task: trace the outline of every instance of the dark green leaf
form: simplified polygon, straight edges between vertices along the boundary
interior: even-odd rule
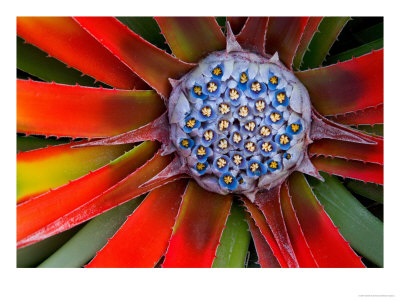
[[[329,56],[326,60],[326,65],[337,63],[338,61],[342,62],[353,58],[354,57],[358,57],[366,54],[371,52],[373,50],[383,49],[383,38],[380,38],[380,39],[373,41],[370,42],[358,47],[341,53],[333,56]]]
[[[70,139],[66,138],[58,139],[51,138],[47,138],[32,136],[17,136],[17,152],[24,151],[28,151],[41,148],[44,148],[50,145],[52,146],[66,143],[70,142]]]
[[[354,36],[359,42],[364,43],[368,43],[374,41],[374,40],[383,39],[383,22],[374,25],[363,30],[358,32],[354,33]]]
[[[116,207],[102,214],[88,222],[85,226],[66,243],[52,255],[37,267],[49,268],[54,267],[81,267],[94,257],[97,251],[104,247],[107,242],[123,224],[126,220],[127,216],[131,214],[142,201],[143,197],[139,197],[122,205]]]
[[[359,125],[356,127],[357,129],[365,131],[365,132],[380,136],[383,136],[384,134],[384,125],[382,124],[376,124],[374,125]]]
[[[31,44],[25,43],[23,39],[17,36],[17,68],[25,72],[35,76],[45,81],[49,82],[53,81],[57,83],[74,85],[77,84],[85,86],[99,86],[100,83],[95,81],[92,77],[86,76],[82,76],[81,72],[73,68],[69,68],[62,62],[52,57],[48,57],[47,53],[44,52]],[[108,87],[106,84],[101,83],[101,85]]]
[[[324,209],[332,220],[335,225],[339,227],[339,231],[345,239],[349,241],[351,246],[362,255],[377,265],[383,267],[383,223],[366,209],[343,185],[336,177],[327,175],[326,173],[321,172],[321,175],[325,178],[325,183],[312,178],[308,178],[313,188],[314,193],[321,204],[324,205]]]
[[[376,184],[372,183],[366,183],[359,181],[355,180],[351,180],[349,179],[345,185],[351,191],[359,195],[364,197],[375,201],[379,203],[383,203],[383,186],[381,185]]]
[[[213,263],[212,267],[217,268],[235,268],[244,267],[246,257],[248,252],[250,239],[250,233],[248,230],[248,225],[245,219],[244,211],[242,206],[240,206],[235,202],[232,206],[227,222],[220,241],[220,245],[218,246],[215,259]]]
[[[312,68],[316,68],[320,66],[329,52],[330,49],[345,25],[350,19],[349,17],[325,17],[321,22],[318,28],[319,33],[318,31],[314,36],[309,46],[309,51],[306,52],[303,59],[302,69]]]

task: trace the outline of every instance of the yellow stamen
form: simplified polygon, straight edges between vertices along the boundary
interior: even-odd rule
[[[221,114],[225,114],[229,113],[230,109],[230,106],[224,103],[221,103],[219,106],[219,111]]]
[[[247,142],[245,146],[248,151],[253,152],[255,151],[255,144],[252,142]]]
[[[189,141],[187,139],[183,139],[181,142],[181,145],[186,148],[190,147],[189,146]]]
[[[258,102],[257,100],[255,107],[256,105],[256,109],[260,112],[264,111],[265,107],[265,102],[263,100],[259,100]]]
[[[287,160],[291,159],[291,157],[292,157],[290,153],[287,153],[285,157]]]
[[[200,171],[204,169],[205,168],[205,164],[204,163],[200,163],[200,162],[196,164],[196,169]]]
[[[246,117],[248,115],[249,111],[249,109],[245,106],[241,106],[239,110],[239,115],[242,117]]]
[[[214,132],[211,130],[207,130],[203,135],[204,139],[207,141],[209,141],[213,139]]]
[[[278,78],[276,76],[272,76],[269,80],[270,83],[276,85],[278,82]]]
[[[276,161],[272,161],[271,163],[270,161],[269,167],[273,169],[279,168],[278,167],[278,163]]]
[[[271,113],[270,117],[271,121],[275,123],[276,122],[277,122],[281,119],[281,115],[279,113],[273,112],[275,113]]]
[[[203,107],[201,111],[201,113],[204,115],[202,116],[210,117],[212,113],[212,111],[211,107],[205,106],[207,107]]]
[[[252,121],[248,123],[245,125],[245,128],[249,131],[254,131],[256,125],[255,122]]]
[[[245,72],[243,72],[240,77],[240,83],[244,84],[245,83],[248,81],[248,78]]]
[[[202,155],[206,155],[206,151],[205,147],[201,146],[197,149],[197,155],[204,156]]]
[[[261,84],[258,82],[253,82],[251,85],[251,90],[258,93],[259,92],[261,91]]]
[[[286,94],[282,92],[281,92],[279,93],[278,93],[276,97],[277,97],[277,101],[280,103],[284,103],[283,102],[286,98]]]
[[[222,74],[222,71],[220,67],[217,67],[213,69],[213,74],[216,76],[220,76],[218,75]]]
[[[193,92],[198,95],[200,95],[198,96],[202,95],[202,88],[199,86],[194,86],[193,88]]]
[[[230,89],[229,94],[230,99],[233,100],[237,100],[239,97],[239,92],[235,89]]]
[[[233,156],[233,161],[236,165],[240,165],[243,159],[244,158],[240,155],[237,154]]]
[[[257,163],[253,163],[250,165],[250,169],[253,173],[259,168],[259,164]]]
[[[210,92],[214,92],[216,91],[218,87],[216,83],[212,82],[209,82],[207,85],[207,90]]]
[[[221,158],[220,157],[217,161],[217,165],[219,169],[221,169],[225,167],[227,163],[227,161],[225,159]]]
[[[239,184],[243,184],[244,183],[244,179],[242,178],[241,178],[238,180]]]
[[[233,141],[236,143],[240,143],[240,142],[242,139],[241,135],[239,133],[235,132],[233,135]]]
[[[218,144],[218,147],[221,149],[226,149],[228,147],[228,143],[226,139],[221,139]]]
[[[219,130],[221,131],[226,130],[229,126],[230,122],[229,124],[229,121],[225,120],[221,120],[219,123]]]
[[[229,175],[225,175],[223,179],[226,184],[231,184],[233,181],[233,177]]]
[[[298,124],[291,124],[291,130],[295,133],[300,129],[300,125]]]
[[[262,150],[264,150],[266,152],[271,152],[273,147],[272,146],[269,142],[266,142],[262,144]]]
[[[270,129],[268,127],[264,126],[260,129],[260,134],[264,136],[269,136],[271,133]]]
[[[195,125],[196,121],[193,117],[192,119],[190,119],[186,122],[186,126],[190,128],[193,128]]]
[[[282,134],[279,141],[281,143],[279,144],[285,145],[289,143],[290,141],[288,136],[283,134]]]

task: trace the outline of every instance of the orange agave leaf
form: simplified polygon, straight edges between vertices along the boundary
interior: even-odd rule
[[[290,197],[287,185],[286,183],[282,185],[281,192],[281,202],[282,210],[287,228],[288,234],[292,243],[293,248],[299,263],[299,267],[306,267],[313,268],[318,267],[305,238],[302,230],[293,207]]]
[[[154,267],[166,250],[181,202],[183,194],[187,185],[187,180],[182,180],[171,183],[151,191],[140,205],[117,232],[109,241],[105,247],[99,251],[95,257],[86,267]]]
[[[258,209],[256,205],[249,200],[244,198],[241,199],[244,203],[245,207],[250,214],[252,219],[254,220],[256,225],[259,229],[271,249],[273,254],[279,263],[281,267],[285,268],[289,267],[282,253],[267,222],[266,221],[265,217],[262,212]]]
[[[313,194],[310,187],[301,173],[295,172],[289,178],[289,191],[294,209],[298,218],[302,230],[318,266],[324,268],[348,268],[353,267],[360,268],[364,266],[360,258],[354,252],[349,245],[343,238]]]
[[[266,47],[266,52],[272,55],[276,52],[278,52],[280,60],[289,68],[291,69],[293,60],[300,41],[308,21],[309,17],[270,17],[268,25],[267,35],[265,49]]]
[[[192,68],[194,64],[185,63],[174,57],[166,53],[149,43],[113,17],[76,17],[75,20],[116,56],[119,58],[163,97],[168,98],[169,94],[172,89],[167,78],[178,79]]]
[[[256,225],[254,220],[251,217],[249,213],[246,213],[246,217],[249,227],[255,246],[258,257],[258,263],[264,268],[279,268],[281,267],[279,263],[273,253],[270,247],[262,234],[260,230]]]
[[[333,116],[328,116],[329,119],[337,123],[345,125],[367,125],[382,124],[384,120],[383,103],[377,105],[377,106],[351,112],[345,114],[341,114]]]
[[[122,180],[151,158],[158,147],[158,144],[154,142],[145,142],[109,164],[87,175],[58,188],[31,199],[17,206],[17,240],[18,247],[24,246],[33,243],[70,228],[99,214],[99,211],[85,211],[80,208],[97,196],[101,194]],[[61,219],[76,209],[80,216],[75,219]],[[113,206],[120,204],[115,201]],[[80,217],[83,221],[79,222]],[[164,159],[168,160],[168,156]]]
[[[160,27],[161,28],[161,32],[165,37],[169,46],[176,57],[186,62],[192,62],[194,63],[205,57],[208,53],[219,50],[225,49],[226,41],[220,27],[214,17],[156,17],[155,19]]]
[[[112,160],[120,156],[130,149],[133,145],[123,145],[107,147],[105,146],[89,148],[82,148],[76,149],[71,147],[82,143],[71,143],[25,152],[20,152],[17,156],[17,203],[21,203],[33,197],[65,184],[103,166]]]
[[[195,181],[190,181],[183,197],[182,203],[173,231],[172,237],[170,241],[168,249],[165,255],[165,260],[162,267],[211,267],[214,259],[221,235],[230,211],[233,195],[227,195],[225,196],[203,190]]]
[[[333,65],[305,71],[295,72],[295,74],[302,82],[308,90],[312,104],[322,115],[331,115],[342,114],[358,110],[376,106],[383,103],[383,48],[382,50],[374,51],[366,55]]]
[[[259,191],[256,195],[255,203],[264,215],[267,222],[279,247],[281,252],[287,263],[288,267],[299,267],[299,265],[290,240],[283,217],[280,201],[280,193],[281,185],[276,187],[269,190]]]
[[[245,48],[263,54],[265,53],[265,41],[267,29],[268,22],[269,18],[267,17],[249,17],[246,21],[239,35],[236,36],[237,41]]]
[[[371,140],[375,141],[378,144],[362,144],[330,139],[324,139],[316,141],[308,147],[309,154],[312,156],[320,156],[337,158],[341,158],[373,163],[383,164],[383,138],[375,137],[371,137]]]
[[[98,80],[120,89],[131,89],[135,88],[140,89],[148,87],[145,83],[117,58],[112,54],[70,17],[17,17],[17,34],[27,42],[32,44],[65,63]]]
[[[302,63],[303,58],[315,33],[318,31],[318,27],[323,17],[310,17],[305,28],[299,44],[293,61],[293,65],[294,69],[299,69]]]
[[[233,33],[235,34],[239,34],[239,33],[242,29],[248,17],[227,17],[227,23],[228,21],[230,25]]]
[[[338,175],[344,178],[348,178],[357,179],[366,182],[370,182],[379,184],[383,184],[383,165],[379,164],[371,163],[366,163],[359,161],[351,160],[347,160],[339,158],[333,158],[313,157],[311,160],[313,164],[320,171],[324,171],[330,174]]]
[[[29,80],[17,80],[17,131],[30,134],[76,137],[86,137],[90,138],[111,136],[134,129],[146,124],[160,116],[165,109],[162,99],[153,91],[143,91],[111,90],[107,89],[65,85],[52,83],[37,82]]]

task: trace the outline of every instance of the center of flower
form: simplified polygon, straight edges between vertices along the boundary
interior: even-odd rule
[[[169,101],[168,112],[171,128],[171,141],[180,157],[182,164],[186,166],[193,178],[204,188],[217,193],[252,193],[260,189],[269,189],[280,183],[301,163],[306,147],[306,139],[311,121],[311,108],[307,91],[297,78],[278,61],[247,52],[234,52],[228,54],[224,51],[213,53],[199,63],[198,67],[181,78],[171,94]]]

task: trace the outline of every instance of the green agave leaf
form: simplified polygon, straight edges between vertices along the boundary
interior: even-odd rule
[[[172,53],[168,46],[164,37],[161,33],[161,31],[156,21],[151,17],[117,17],[118,20],[127,26],[133,31],[152,44],[163,50],[167,50],[168,53]]]
[[[82,228],[82,224],[69,230],[53,236],[37,243],[31,245],[17,250],[17,268],[28,268],[35,267],[42,262],[51,255],[64,244]]]
[[[370,125],[358,125],[356,128],[360,130],[366,131],[368,133],[374,134],[379,136],[383,136],[384,134],[384,124],[376,124],[372,126]]]
[[[354,36],[358,41],[362,43],[366,43],[383,38],[383,22],[382,22],[367,28],[354,34]]]
[[[45,138],[33,136],[17,136],[17,152],[26,151],[28,151],[36,149],[44,148],[50,145],[52,146],[55,145],[64,144],[70,142],[70,139],[66,138],[59,139]]]
[[[216,17],[216,20],[218,24],[222,29],[222,30],[224,33],[225,35],[226,33],[226,27],[225,29],[227,18],[225,17]]]
[[[339,231],[355,250],[378,266],[383,267],[383,223],[366,209],[343,185],[336,177],[328,175],[322,172],[320,173],[324,178],[326,182],[322,182],[310,177],[308,179],[313,188],[313,192],[321,204],[324,205],[324,209],[335,225],[339,227]]]
[[[17,68],[48,82],[53,81],[57,83],[74,85],[77,84],[85,86],[99,86],[100,82],[95,82],[95,79],[86,75],[82,77],[82,73],[74,68],[68,67],[60,61],[52,57],[48,57],[47,53],[44,52],[31,44],[25,43],[23,39],[17,36]],[[103,83],[101,83],[102,86],[109,87]]]
[[[380,185],[372,183],[366,183],[359,181],[350,179],[346,181],[345,186],[351,191],[359,195],[383,204],[383,185]]]
[[[100,250],[122,225],[126,220],[127,216],[131,214],[142,201],[144,197],[138,197],[122,205],[118,206],[95,218],[90,221],[77,233],[67,242],[52,255],[39,265],[40,268],[65,267],[80,267],[87,263],[91,259],[95,256],[96,252]]]
[[[312,68],[316,68],[320,66],[329,52],[330,48],[336,40],[344,26],[350,19],[350,17],[325,17],[321,22],[318,28],[319,33],[318,31],[314,36],[309,46],[309,51],[306,52],[303,59],[302,69]]]
[[[236,202],[233,203],[226,225],[221,237],[220,244],[217,249],[216,256],[212,266],[214,268],[241,268],[245,266],[245,260],[248,252],[250,240],[250,233],[248,230],[248,225],[245,219],[244,208]]]
[[[383,47],[383,37],[378,39],[370,42],[356,48],[340,53],[336,55],[330,56],[326,59],[326,63],[327,65],[348,60],[353,58],[354,57],[358,57],[368,53],[374,50],[382,49]]]

